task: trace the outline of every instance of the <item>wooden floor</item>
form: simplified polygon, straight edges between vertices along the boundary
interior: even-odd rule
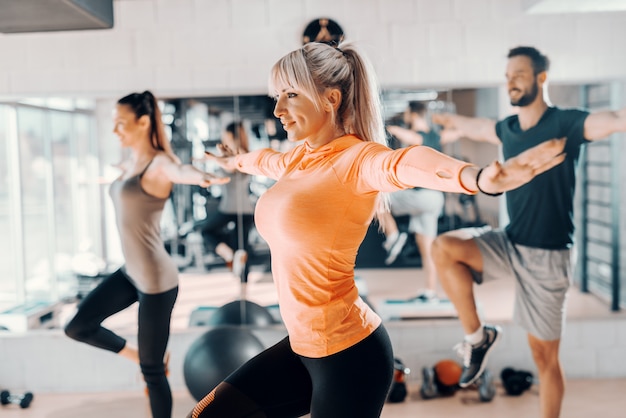
[[[219,306],[245,295],[245,298],[264,306],[277,304],[277,296],[271,273],[255,270],[250,273],[248,283],[243,289],[238,279],[225,269],[216,269],[209,272],[187,270],[181,275],[179,296],[173,311],[172,322],[172,330],[185,329],[189,326],[190,313],[199,306]],[[425,285],[425,279],[421,269],[413,268],[391,268],[387,269],[365,269],[357,270],[356,274],[365,285],[369,301],[375,306],[386,299],[407,298],[417,294]],[[475,293],[485,319],[489,321],[511,321],[514,297],[513,284],[510,280],[502,280],[475,287]],[[591,318],[626,317],[626,312],[611,312],[607,303],[600,300],[594,295],[581,293],[574,285],[568,295],[567,318]],[[136,328],[136,304],[122,313],[108,319],[105,324],[113,329],[127,330]],[[67,305],[65,315],[70,315],[73,306]],[[440,288],[439,295],[444,295]]]
[[[539,417],[538,408],[538,396],[535,387],[518,397],[506,396],[499,386],[497,396],[489,403],[479,403],[477,393],[470,390],[456,393],[453,397],[422,400],[419,395],[419,387],[409,387],[409,395],[404,402],[384,405],[382,418],[427,417],[431,418],[448,417],[477,418],[526,418]],[[37,395],[28,409],[22,409],[17,405],[1,406],[0,413],[1,418],[127,418],[150,418],[148,403],[143,393],[123,393],[114,393]],[[626,408],[626,379],[616,380],[575,380],[569,382],[561,416],[565,418],[588,418],[592,417],[613,418],[624,418]],[[173,418],[184,418],[196,404],[187,392],[175,392]]]
[[[519,397],[507,397],[499,385],[496,397],[489,403],[479,403],[477,392],[470,390],[459,392],[452,397],[429,400],[422,400],[419,394],[419,386],[410,386],[408,398],[402,403],[385,405],[382,418],[419,417],[461,417],[466,418],[509,417],[520,418],[539,417],[537,385]],[[69,418],[150,417],[147,400],[142,392],[92,393],[36,394],[32,406],[21,410],[17,404],[0,407],[0,418]],[[592,417],[621,418],[626,416],[626,379],[572,380],[568,382],[562,417],[573,418],[587,418]],[[188,271],[181,276],[179,299],[174,310],[172,329],[182,329],[188,326],[190,312],[200,305],[218,306],[240,297],[243,293],[240,284],[228,271],[216,270],[209,273]],[[407,298],[423,287],[424,281],[420,269],[368,269],[356,272],[365,284],[370,301],[375,304],[387,298]],[[512,284],[505,281],[477,287],[477,297],[481,304],[486,319],[499,320],[510,320],[513,294]],[[622,313],[611,313],[607,305],[593,296],[579,293],[574,287],[571,292],[568,307],[568,317],[605,317],[626,315]],[[244,293],[248,299],[267,306],[276,302],[276,295],[270,274],[253,270]],[[136,306],[131,308],[107,320],[109,326],[119,330],[136,328]],[[176,391],[174,395],[174,417],[185,417],[195,404],[187,391]],[[73,306],[67,306],[68,315]]]

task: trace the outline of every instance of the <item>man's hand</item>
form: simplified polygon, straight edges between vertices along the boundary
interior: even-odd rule
[[[431,119],[434,124],[440,125],[444,127],[445,129],[450,123],[450,118],[448,113],[435,113],[431,115]]]

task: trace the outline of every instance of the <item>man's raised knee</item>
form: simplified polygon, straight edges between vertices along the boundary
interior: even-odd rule
[[[449,262],[451,257],[450,251],[451,245],[452,247],[451,239],[455,239],[445,233],[436,237],[432,244],[431,248],[432,258],[437,265],[440,262]]]

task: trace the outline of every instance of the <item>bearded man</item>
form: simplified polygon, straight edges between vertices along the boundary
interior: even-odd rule
[[[613,133],[626,131],[626,109],[592,113],[579,109],[561,109],[550,104],[546,93],[549,59],[534,47],[521,46],[509,50],[506,72],[507,86],[511,104],[518,107],[519,112],[500,121],[449,114],[433,115],[433,122],[443,126],[442,139],[466,138],[501,145],[504,159],[514,157],[527,149],[552,138],[566,138],[565,159],[563,163],[537,176],[527,184],[505,194],[510,223],[504,228],[474,228],[451,231],[439,236],[433,244],[432,254],[443,289],[457,310],[466,337],[460,346],[464,365],[459,385],[464,388],[475,382],[485,369],[487,357],[503,332],[499,326],[482,324],[476,310],[473,286],[495,279],[508,278],[515,280],[514,321],[528,333],[528,340],[538,372],[541,414],[542,418],[556,418],[560,415],[565,383],[559,359],[559,348],[565,316],[566,293],[572,282],[572,266],[570,254],[574,234],[573,207],[577,163],[581,148],[588,142],[604,138]]]

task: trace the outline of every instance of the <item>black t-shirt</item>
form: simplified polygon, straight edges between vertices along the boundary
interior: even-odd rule
[[[577,109],[560,109],[556,107],[549,107],[536,125],[525,131],[521,130],[517,114],[496,123],[496,133],[503,145],[503,155],[505,160],[549,139],[567,137],[565,148],[566,158],[563,163],[539,175],[525,185],[506,193],[506,201],[510,222],[505,229],[510,239],[517,244],[533,247],[549,249],[559,249],[568,248],[572,245],[574,232],[573,213],[573,200],[575,188],[575,175],[581,145],[587,142],[584,136],[584,122],[589,112]]]
[[[430,132],[416,131],[421,135],[423,140],[422,145],[430,147],[440,152],[442,151],[440,136],[438,133],[433,130],[428,131]]]
[[[430,147],[440,152],[442,151],[440,136],[438,133],[433,130],[428,131],[430,132],[420,131],[415,131],[422,136],[422,143],[421,145]],[[389,143],[389,147],[393,149],[398,149],[406,146],[394,136],[390,134]]]

